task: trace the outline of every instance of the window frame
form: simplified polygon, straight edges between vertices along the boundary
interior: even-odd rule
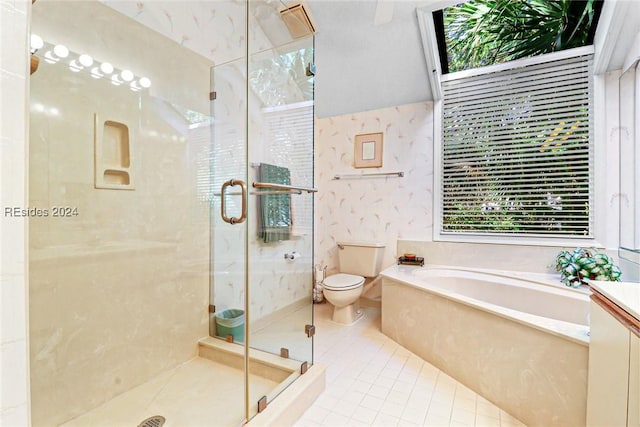
[[[604,76],[596,72],[600,68],[599,59],[594,45],[560,51],[534,57],[520,59],[499,64],[451,73],[444,75],[441,70],[435,24],[432,15],[434,11],[460,3],[460,0],[448,0],[426,7],[416,9],[427,66],[431,71],[428,76],[434,99],[433,160],[434,171],[433,176],[433,241],[501,244],[570,247],[582,246],[589,247],[603,247],[601,242],[606,241],[606,217],[604,213],[607,207],[606,194],[606,162],[595,160],[608,158],[605,145],[601,142],[606,140],[604,121],[605,117],[605,85]],[[586,238],[576,237],[504,235],[493,235],[466,233],[442,233],[442,183],[443,93],[441,83],[444,78],[449,79],[479,75],[497,71],[501,69],[511,68],[539,63],[541,58],[551,58],[558,59],[575,56],[577,52],[594,52],[593,96],[593,109],[592,113],[594,130],[590,160],[593,167],[592,177],[593,205],[589,207],[593,215],[591,237]]]

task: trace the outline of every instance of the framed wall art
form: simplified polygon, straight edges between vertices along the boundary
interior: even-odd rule
[[[375,133],[361,134],[355,135],[354,164],[354,168],[373,168],[382,167],[383,132]]]

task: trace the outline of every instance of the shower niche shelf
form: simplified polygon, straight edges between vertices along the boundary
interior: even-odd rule
[[[98,114],[94,114],[94,124],[95,128],[94,135],[95,169],[94,182],[95,188],[104,189],[134,190],[131,168],[131,149],[132,143],[130,127],[121,121],[109,120],[102,120]]]

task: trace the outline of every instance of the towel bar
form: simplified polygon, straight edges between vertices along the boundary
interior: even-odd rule
[[[302,194],[302,190],[275,190],[271,191],[252,191],[248,193],[251,195],[267,195],[290,194]],[[224,194],[227,196],[238,196],[243,194],[240,192],[229,192]],[[216,197],[221,196],[221,193],[217,192],[212,195]]]
[[[404,172],[401,171],[397,172],[386,172],[374,173],[352,174],[347,174],[335,175],[332,180],[349,179],[358,179],[363,178],[374,177],[391,176],[404,177]]]
[[[289,185],[279,184],[260,182],[255,182],[251,185],[255,188],[266,188],[276,190],[287,190],[300,191],[310,193],[314,193],[318,191],[316,188],[306,187],[301,187]]]

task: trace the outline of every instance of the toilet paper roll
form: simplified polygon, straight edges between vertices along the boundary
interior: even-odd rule
[[[326,266],[322,266],[318,264],[315,267],[315,277],[316,283],[322,283],[325,277]]]

